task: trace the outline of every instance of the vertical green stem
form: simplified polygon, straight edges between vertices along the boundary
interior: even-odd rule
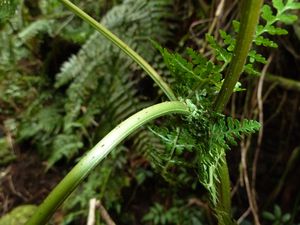
[[[150,76],[161,89],[167,96],[169,100],[176,101],[177,99],[174,94],[173,92],[166,82],[164,82],[160,75],[150,66],[148,62],[147,62],[136,52],[127,45],[115,35],[102,25],[82,10],[78,7],[68,0],[60,0],[63,4],[67,6],[71,11],[81,18],[86,22],[92,26],[105,37],[113,43],[118,47],[138,64],[143,68],[145,72],[147,72]]]
[[[249,51],[251,47],[254,36],[260,15],[260,11],[263,0],[242,0],[241,23],[239,33],[237,37],[237,41],[232,60],[227,71],[223,85],[219,94],[218,95],[214,105],[214,111],[220,112],[224,109],[229,100],[235,86],[243,70]]]
[[[215,211],[218,221],[218,225],[236,225],[236,223],[232,220],[231,201],[231,189],[229,172],[226,159],[224,156],[224,160],[221,165],[219,172],[219,178],[220,182],[218,188],[218,192],[219,200],[216,207]]]
[[[47,197],[39,207],[35,213],[25,225],[44,225],[62,203],[89,173],[123,140],[142,126],[152,120],[161,116],[176,113],[187,115],[191,113],[188,108],[184,103],[177,101],[169,102],[160,103],[142,110],[130,117],[120,124],[109,133],[82,158],[77,164],[63,179]]]
[[[246,60],[253,41],[260,14],[260,10],[263,2],[263,0],[242,0],[241,19],[241,23],[239,33],[237,37],[237,41],[233,55],[232,61],[230,63],[229,67],[225,76],[225,80],[214,104],[214,109],[217,113],[223,111],[231,96],[235,86],[240,76],[243,71]],[[231,206],[230,183],[228,168],[226,158],[224,158],[224,162],[221,167],[220,174],[219,178],[220,182],[218,189],[219,196],[220,198],[217,207],[216,211],[219,225],[230,225],[235,223],[230,220],[231,212]]]

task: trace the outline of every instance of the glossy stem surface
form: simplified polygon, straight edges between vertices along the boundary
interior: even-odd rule
[[[56,210],[63,202],[83,180],[117,145],[143,125],[159,117],[166,115],[175,113],[189,115],[190,113],[189,109],[184,103],[177,101],[167,102],[157,104],[140,111],[127,119],[116,127],[109,133],[85,155],[78,163],[63,179],[48,196],[38,208],[34,215],[25,225],[43,225],[47,223]]]

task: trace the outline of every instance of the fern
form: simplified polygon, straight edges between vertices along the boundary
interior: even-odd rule
[[[176,53],[171,53],[167,50],[155,44],[160,51],[166,64],[174,78],[173,86],[182,100],[190,107],[191,112],[191,116],[188,120],[167,122],[164,125],[165,128],[158,128],[152,129],[152,132],[159,137],[166,146],[166,151],[163,153],[157,152],[153,154],[154,162],[164,176],[164,170],[169,172],[167,179],[171,181],[169,167],[171,167],[173,172],[181,167],[190,168],[197,168],[200,183],[207,189],[211,198],[213,205],[217,205],[218,197],[216,188],[218,181],[218,173],[223,162],[226,151],[230,150],[230,145],[238,144],[236,139],[240,139],[243,134],[249,134],[258,130],[260,126],[258,122],[247,120],[240,121],[211,112],[213,99],[220,89],[223,81],[220,73],[224,72],[232,57],[232,53],[236,45],[235,37],[221,30],[220,33],[223,43],[219,44],[213,36],[207,34],[206,38],[215,53],[216,63],[211,60],[208,60],[198,53],[192,50],[188,49],[187,54],[189,58],[187,59]],[[266,63],[266,59],[254,50],[251,50],[249,54],[249,62],[245,67],[245,71],[255,71],[253,65],[255,62]],[[239,22],[233,22],[235,33],[239,28]],[[181,163],[190,158],[197,160],[191,160],[188,165]],[[237,83],[235,91],[242,90]],[[171,125],[176,123],[178,127]],[[184,135],[187,131],[189,135]],[[177,131],[180,126],[180,132]]]
[[[166,144],[167,153],[156,156],[156,162],[160,165],[163,171],[167,166],[167,159],[175,161],[172,166],[181,165],[183,155],[179,154],[174,154],[174,152],[185,152],[184,156],[185,158],[187,153],[196,155],[197,160],[191,160],[189,167],[198,168],[199,180],[209,192],[213,204],[217,204],[218,198],[216,188],[218,181],[218,172],[224,158],[226,151],[230,149],[230,145],[237,145],[236,139],[240,139],[243,134],[249,134],[258,130],[260,126],[256,121],[247,120],[239,121],[232,118],[219,115],[211,111],[213,101],[215,94],[219,91],[222,84],[222,80],[221,73],[224,72],[232,57],[232,53],[236,44],[235,37],[240,25],[238,21],[233,21],[234,34],[229,34],[221,30],[220,35],[223,41],[220,45],[212,35],[206,35],[206,39],[210,46],[214,51],[215,63],[206,59],[199,54],[191,50],[188,50],[189,59],[185,59],[177,53],[171,53],[167,50],[159,46],[157,47],[160,51],[168,68],[175,79],[173,86],[177,93],[190,108],[192,116],[186,121],[179,125],[182,134],[176,133],[177,127],[170,126],[170,124],[178,124],[178,121],[164,124],[168,128],[152,130]],[[265,25],[259,25],[254,40],[255,45],[263,45],[269,47],[277,47],[276,43],[262,35],[266,33],[272,35],[282,35],[288,33],[284,28],[275,27],[275,22],[292,23],[297,17],[286,12],[289,10],[298,9],[300,5],[292,0],[284,2],[279,0],[272,3],[277,12],[275,16],[270,6],[265,5],[262,9],[262,17],[265,21]],[[254,67],[255,62],[266,64],[266,58],[258,53],[254,49],[249,52],[248,61],[244,68],[245,72],[253,74],[258,74]],[[184,136],[184,129],[188,129],[189,136]],[[241,90],[237,85],[236,90]],[[185,141],[177,142],[182,139]],[[189,126],[185,125],[187,121]]]
[[[55,137],[51,146],[53,150],[55,150],[47,160],[48,162],[46,170],[52,167],[57,161],[59,159],[64,157],[68,159],[72,159],[74,156],[77,150],[83,147],[83,143],[79,140],[78,141],[78,136],[74,135],[71,135],[62,134],[55,136]]]
[[[230,36],[226,34],[225,31],[221,31],[220,33],[222,38],[224,38],[224,43],[229,46],[227,48],[223,48],[223,46],[219,45],[217,41],[213,36],[208,34],[206,35],[206,39],[212,48],[214,49],[217,60],[224,62],[225,65],[228,65],[230,61],[232,56],[232,52],[234,48],[235,44],[232,37],[231,38],[227,38]]]
[[[120,35],[120,38],[130,45],[134,47],[138,52],[142,54],[147,51],[145,58],[149,60],[154,57],[154,52],[151,48],[147,40],[150,38],[164,42],[171,36],[166,26],[162,21],[172,17],[167,13],[170,6],[170,1],[162,1],[158,0],[154,1],[141,0],[137,1],[130,0],[126,0],[122,5],[116,6],[106,14],[101,23],[111,30]],[[89,39],[82,48],[82,49],[77,55],[72,57],[71,61],[65,63],[62,68],[61,72],[57,76],[57,81],[56,86],[59,87],[67,83],[76,77],[90,71],[98,66],[102,65],[101,60],[93,60],[99,56],[104,58],[112,53],[117,55],[120,51],[97,33],[95,32]],[[88,68],[84,68],[93,61],[97,61],[97,65],[92,65]]]
[[[77,54],[73,56],[63,65],[60,73],[56,75],[57,80],[55,84],[57,88],[67,85],[67,100],[65,104],[66,114],[64,120],[64,132],[70,133],[76,132],[77,128],[72,126],[78,122],[84,127],[95,126],[94,118],[98,116],[97,123],[101,123],[96,136],[98,138],[109,129],[121,121],[134,112],[149,104],[140,100],[134,87],[139,80],[129,74],[136,70],[129,59],[121,54],[117,48],[96,33],[90,37]],[[123,4],[116,6],[103,17],[102,22],[107,27],[113,30],[132,46],[139,52],[147,52],[146,58],[151,61],[154,57],[155,51],[151,49],[147,39],[150,37],[162,41],[166,41],[169,37],[169,32],[167,28],[160,29],[165,26],[164,20],[171,17],[167,12],[171,2],[165,1],[150,1],[142,0],[138,1],[126,0]],[[99,118],[102,112],[106,112],[107,117]],[[114,121],[108,123],[105,121]],[[110,98],[103,97],[110,96]]]
[[[187,54],[191,60],[184,59],[180,54],[176,53],[172,53],[156,44],[156,46],[160,51],[163,57],[164,61],[171,73],[171,75],[177,80],[173,84],[174,89],[176,90],[178,95],[182,97],[189,97],[197,95],[197,90],[201,89],[202,94],[206,95],[208,93],[213,94],[208,97],[212,98],[219,90],[222,82],[221,77],[221,67],[204,58],[204,57],[197,53],[193,50],[189,48],[187,50]]]
[[[0,23],[8,19],[14,15],[17,9],[19,2],[18,0],[0,0]]]
[[[57,18],[63,20],[68,16],[56,0],[50,2],[41,0],[39,4],[42,14],[37,20],[24,27],[16,27],[13,31],[9,26],[5,26],[5,30],[0,37],[5,49],[1,50],[0,71],[9,76],[14,73],[15,80],[10,84],[0,85],[1,101],[6,101],[15,99],[25,104],[27,109],[19,115],[17,136],[19,141],[30,140],[37,148],[44,157],[49,159],[48,168],[62,158],[70,159],[76,157],[78,151],[82,148],[84,143],[90,146],[114,126],[131,114],[150,104],[151,103],[143,100],[136,88],[137,84],[141,79],[137,79],[136,75],[141,73],[126,57],[119,53],[119,50],[95,33],[91,35],[77,55],[72,56],[70,60],[63,65],[62,72],[56,75],[57,80],[56,85],[57,89],[53,89],[52,84],[42,75],[22,76],[23,74],[16,73],[18,62],[26,57],[35,60],[35,54],[30,51],[31,44],[36,42],[36,37],[40,34],[55,35],[56,29],[62,29],[61,34],[64,38],[78,21],[71,21],[70,26],[64,25],[68,28],[61,27],[61,22]],[[174,17],[169,13],[172,5],[170,1],[126,0],[123,4],[116,6],[103,17],[102,21],[106,26],[123,35],[123,39],[140,52],[147,53],[143,56],[151,61],[155,59],[155,52],[147,38],[152,38],[164,43],[171,37],[170,30],[167,26],[166,20]],[[138,148],[145,154],[150,151],[149,140],[158,142],[156,137],[147,130],[142,130],[138,136],[133,141],[133,150]],[[67,99],[60,94],[62,89],[66,89]],[[21,81],[21,76],[30,79],[35,82]],[[8,40],[7,36],[15,34],[14,40]],[[43,94],[39,95],[40,89],[44,90]],[[84,27],[80,21],[79,29]],[[21,101],[29,97],[28,102]],[[30,85],[38,84],[31,89]],[[95,134],[90,135],[91,131],[95,131]],[[84,33],[90,33],[87,28]],[[12,106],[16,103],[12,102]]]
[[[244,134],[250,134],[255,132],[260,128],[260,124],[258,122],[246,119],[241,121],[227,117],[229,118],[219,120],[219,122],[214,125],[218,127],[212,130],[214,130],[218,131],[216,132],[212,132],[215,134],[212,134],[220,137],[218,138],[222,137],[222,139],[225,139],[228,143],[232,145],[236,145],[237,144],[235,140],[236,139],[241,139],[243,133]],[[230,148],[226,143],[225,145],[221,143],[220,146],[227,149],[231,149]]]
[[[26,58],[35,60],[36,55],[30,51],[32,44],[40,43],[38,37],[48,36],[53,37],[59,29],[62,38],[80,43],[86,41],[81,50],[62,66],[62,72],[56,75],[56,89],[48,79],[42,79],[35,81],[37,83],[41,80],[41,84],[32,88],[35,95],[27,102],[25,111],[21,113],[18,126],[17,136],[19,141],[29,141],[47,160],[47,170],[61,159],[71,160],[77,157],[79,152],[84,146],[88,149],[114,126],[128,116],[150,104],[137,88],[143,77],[140,70],[117,49],[97,34],[91,34],[89,38],[73,39],[68,37],[75,30],[89,36],[91,28],[86,29],[77,19],[68,20],[73,17],[60,8],[57,1],[41,1],[39,3],[43,15],[30,23],[24,23],[25,26],[11,30],[9,26],[5,27],[6,31],[0,35],[6,49],[1,52],[0,69],[6,70],[11,69],[13,73],[2,73],[8,75],[13,74],[18,81],[15,71],[17,67],[12,66],[12,61],[17,65],[19,60]],[[166,21],[174,16],[170,12],[172,6],[171,1],[156,0],[152,1],[145,0],[133,1],[126,0],[121,5],[116,6],[103,17],[102,22],[116,33],[122,35],[124,40],[145,56],[149,61],[156,60],[155,52],[147,38],[152,38],[163,43],[171,39],[171,33]],[[120,199],[121,189],[129,185],[129,178],[126,172],[120,173],[121,168],[127,162],[125,156],[126,151],[116,151],[116,155],[112,158],[108,158],[102,167],[97,168],[98,174],[90,179],[83,185],[81,190],[89,190],[90,193],[85,192],[83,196],[74,200],[66,210],[74,209],[79,206],[87,207],[88,201],[91,196],[99,196],[108,208],[113,208]],[[151,147],[157,147],[156,151],[162,151],[163,147],[156,136],[146,129],[142,129],[132,140],[131,151],[136,151],[139,157],[150,157]],[[3,89],[3,91],[12,90],[10,93],[18,94],[21,102],[23,90],[27,97],[30,89],[22,83],[16,92],[12,84],[10,89]],[[12,42],[6,37],[11,34],[16,35]],[[45,77],[45,75],[32,75],[32,77]],[[110,176],[119,177],[118,179],[111,180]],[[40,89],[44,91],[40,95]],[[99,186],[99,180],[103,181]],[[6,98],[12,97],[7,94]],[[68,21],[69,25],[63,21]]]
[[[274,7],[276,11],[276,14],[272,14],[274,13],[269,5],[264,5],[262,9],[262,17],[265,21],[265,25],[259,25],[257,29],[256,36],[256,38],[265,33],[267,33],[271,35],[283,35],[289,33],[284,29],[273,25],[277,22],[281,22],[287,24],[291,24],[295,21],[297,20],[297,16],[289,13],[286,11],[300,9],[300,3],[296,2],[293,0],[284,1],[280,0],[273,0],[272,2]],[[268,43],[262,43],[263,45],[268,46]],[[268,47],[272,47],[274,46],[270,46]]]
[[[242,136],[242,134],[250,134],[255,132],[260,129],[260,125],[258,122],[249,120],[238,121],[229,117],[220,117],[217,122],[210,124],[209,133],[209,139],[203,149],[200,149],[199,160],[198,166],[199,170],[200,181],[209,191],[213,204],[216,204],[218,198],[216,188],[218,181],[218,172],[226,151],[230,149],[229,145],[237,145],[236,139],[240,139]]]
[[[218,181],[218,172],[224,158],[226,151],[230,149],[229,145],[236,145],[236,139],[240,139],[243,134],[249,134],[255,132],[260,128],[260,124],[255,121],[246,120],[240,121],[211,112],[209,104],[197,106],[189,100],[185,100],[190,108],[192,115],[188,120],[178,121],[170,121],[165,123],[163,128],[157,128],[153,131],[161,140],[166,146],[166,151],[162,154],[155,154],[157,166],[163,171],[166,171],[170,165],[171,168],[182,169],[179,167],[192,168],[197,169],[200,183],[208,190],[213,204],[217,203],[218,198],[216,189]],[[176,127],[171,124],[177,124],[180,129],[180,133]],[[189,160],[189,163],[185,163],[186,158],[194,160]],[[167,180],[171,177],[169,173]],[[207,102],[207,99],[202,100]]]
[[[258,24],[256,32],[253,42],[258,46],[262,46],[261,45],[266,47],[277,48],[278,46],[275,42],[268,37],[265,36],[266,34],[271,35],[285,35],[289,32],[285,29],[275,25],[279,22],[286,24],[290,24],[297,20],[298,17],[295,15],[290,13],[291,10],[295,10],[300,8],[300,3],[296,2],[293,0],[284,1],[280,0],[273,0],[272,4],[276,12],[274,15],[273,8],[268,5],[263,5],[262,10],[261,16],[264,21],[264,24]],[[255,50],[251,50],[249,56],[248,62],[245,66],[245,70],[248,74],[259,75],[259,74],[254,67],[254,63],[257,62],[264,64],[266,64],[266,59],[262,55],[257,53]],[[236,33],[239,29],[239,22],[234,21],[234,25]]]
[[[189,225],[202,225],[206,223],[203,220],[204,216],[202,211],[193,207],[189,206],[187,207],[184,203],[183,201],[178,200],[173,203],[171,207],[166,209],[164,206],[157,202],[155,202],[153,206],[150,207],[148,212],[147,213],[143,218],[144,223],[145,222],[151,222],[151,224],[156,225],[176,224]]]
[[[61,72],[57,74],[55,88],[60,89],[66,89],[67,98],[64,103],[64,109],[63,128],[53,141],[53,148],[57,142],[55,153],[48,159],[49,167],[62,158],[74,158],[87,139],[89,145],[92,145],[101,138],[110,130],[125,118],[149,104],[136,88],[143,77],[140,71],[115,47],[98,34],[94,33],[89,38],[77,54],[72,56],[61,68]],[[151,48],[148,38],[152,38],[164,43],[171,37],[170,32],[165,20],[174,17],[169,13],[171,5],[170,1],[155,0],[155,1],[142,0],[136,1],[128,0],[111,9],[101,20],[104,25],[111,29],[150,61],[155,60],[155,50]],[[126,160],[120,150],[112,159],[108,158],[102,167],[98,169],[97,185],[90,180],[81,188],[92,190],[92,194],[102,193],[105,189],[106,195],[100,194],[99,198],[103,200],[108,208],[113,207],[115,200],[121,197],[116,195],[127,183],[125,174],[120,177],[120,184],[116,180],[110,181],[109,177],[120,172],[120,168],[115,166],[117,161]],[[142,129],[132,139],[131,151],[137,151],[143,157],[150,157],[151,147],[157,147],[156,151],[161,151],[163,147],[155,136],[146,129]],[[91,194],[80,197],[80,202],[86,206]],[[72,203],[68,210],[80,203],[78,199]],[[106,190],[107,185],[116,185],[115,189]],[[68,141],[77,138],[73,145]],[[105,178],[110,183],[104,182]],[[103,181],[99,185],[99,179]],[[61,147],[58,146],[66,141]],[[110,171],[105,171],[110,167]]]
[[[106,59],[115,58],[114,64],[118,64],[122,65],[121,68],[127,68],[130,64],[127,58],[119,56],[119,51],[102,37],[95,33],[91,37],[76,56],[73,56],[70,61],[63,65],[62,72],[57,75],[57,79],[56,88],[66,84],[76,77],[70,86],[68,90],[69,101],[66,103],[67,117],[66,115],[67,121],[71,121],[80,115],[80,107],[87,97],[92,95],[98,85],[97,80],[101,79],[106,82],[111,78],[104,78],[104,80],[101,77],[107,74],[104,70],[108,70],[111,63]],[[122,37],[138,49],[146,45],[145,40],[149,37],[158,38],[158,30],[148,29],[142,31],[139,26],[146,26],[157,27],[161,26],[159,20],[166,14],[158,14],[164,10],[156,10],[160,7],[165,8],[166,2],[160,5],[156,5],[152,2],[149,6],[147,1],[125,1],[123,4],[112,9],[102,20],[103,24],[121,34],[126,35]],[[149,59],[154,56],[149,50],[147,52]],[[149,16],[153,18],[154,12],[157,12],[156,17],[149,21]],[[132,39],[132,35],[129,34],[134,32],[137,40]],[[135,25],[128,30],[131,24]],[[138,35],[139,31],[144,37]],[[137,20],[141,18],[141,22]],[[120,60],[123,62],[116,62]],[[127,26],[122,25],[127,24]],[[105,85],[110,85],[109,83]]]
[[[258,46],[263,46],[268,47],[277,48],[278,46],[274,41],[269,38],[265,36],[265,34],[272,35],[283,35],[287,34],[287,30],[274,25],[277,23],[280,22],[287,24],[290,24],[297,20],[297,16],[290,13],[291,10],[299,9],[299,3],[292,0],[285,1],[279,0],[273,0],[272,2],[276,12],[274,15],[273,10],[268,4],[263,6],[261,16],[264,21],[264,23],[257,26],[257,30],[253,42]],[[231,35],[222,30],[219,31],[221,37],[224,43],[220,44],[212,35],[206,34],[206,40],[214,51],[217,60],[222,66],[220,72],[224,71],[231,60],[233,51],[235,47],[235,39],[238,32],[240,24],[239,21],[234,20],[232,24],[233,26],[233,31]],[[255,49],[252,49],[249,54],[247,62],[244,67],[244,71],[249,74],[258,75],[260,74],[255,68],[255,62],[266,64],[267,60],[261,54],[257,53]]]
[[[23,30],[19,32],[18,37],[20,39],[20,43],[18,43],[19,46],[23,44],[27,41],[36,36],[37,34],[42,33],[46,33],[51,34],[53,31],[53,20],[41,19],[42,20],[38,20],[32,23],[27,27],[23,29]]]
[[[273,6],[275,8],[276,14],[273,13],[273,9],[268,5],[263,5],[262,10],[261,16],[264,21],[264,25],[260,24],[257,27],[256,33],[253,41],[257,46],[261,46],[261,45],[266,47],[277,48],[278,46],[274,41],[265,36],[265,34],[272,35],[285,35],[289,32],[286,29],[276,26],[276,23],[281,22],[285,24],[290,24],[296,20],[297,20],[297,16],[289,13],[290,9],[291,10],[299,9],[300,7],[299,3],[298,3],[293,0],[284,1],[280,0],[272,0]],[[255,70],[253,66],[254,62],[258,62],[266,64],[266,60],[261,54],[257,54],[255,50],[251,50],[249,56],[249,63],[245,65],[245,71],[250,74],[258,75],[259,73]]]

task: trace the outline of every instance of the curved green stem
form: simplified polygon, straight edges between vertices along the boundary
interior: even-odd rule
[[[138,64],[145,70],[148,74],[163,91],[171,101],[176,101],[177,99],[174,94],[173,92],[166,82],[164,82],[160,75],[137,53],[127,45],[115,35],[102,25],[78,7],[72,3],[68,0],[59,0],[78,16],[84,20],[86,22],[92,26],[105,37],[113,43],[118,47]]]
[[[177,113],[186,115],[190,114],[188,107],[184,103],[177,101],[169,102],[160,103],[142,110],[130,117],[120,124],[109,133],[82,158],[79,162],[64,178],[53,190],[39,207],[32,218],[25,225],[42,225],[46,223],[55,211],[87,175],[122,141],[139,128],[148,122],[156,118],[169,114]]]

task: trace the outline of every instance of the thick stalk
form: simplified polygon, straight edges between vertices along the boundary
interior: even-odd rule
[[[237,83],[242,72],[248,55],[249,50],[250,50],[260,15],[260,11],[263,0],[243,0],[242,3],[241,16],[241,20],[240,29],[237,37],[237,41],[231,62],[227,71],[224,82],[215,102],[214,107],[215,111],[222,112],[228,102],[236,84]]]
[[[241,23],[239,32],[237,37],[237,41],[231,62],[227,71],[224,82],[220,91],[214,104],[214,109],[217,113],[223,111],[231,96],[235,86],[242,72],[250,49],[252,44],[258,22],[260,14],[260,10],[263,2],[263,0],[242,0],[241,19]],[[224,157],[224,162],[221,167],[219,181],[220,179],[220,184],[218,188],[219,197],[220,197],[217,207],[216,211],[219,222],[219,225],[230,225],[235,223],[227,219],[231,216],[231,206],[230,183],[227,163]]]
[[[105,37],[113,43],[118,47],[138,64],[139,64],[144,70],[154,81],[161,89],[167,96],[171,101],[176,101],[177,99],[174,94],[170,87],[168,85],[154,69],[137,53],[127,45],[115,35],[102,25],[82,10],[78,7],[68,0],[60,0],[63,4],[67,6],[71,11],[81,18],[86,22],[92,26]]]
[[[53,190],[39,207],[31,219],[25,225],[42,225],[46,223],[55,211],[87,175],[122,141],[127,137],[149,121],[164,115],[176,113],[188,115],[190,113],[188,108],[184,103],[177,101],[169,102],[160,103],[145,109],[133,115],[120,124],[109,133],[80,160],[79,162],[64,178]]]

